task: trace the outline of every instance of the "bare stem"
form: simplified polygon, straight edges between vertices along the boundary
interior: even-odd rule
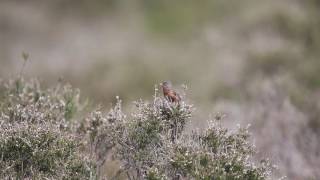
[[[23,72],[25,68],[27,60],[24,60],[22,67],[19,74],[19,79],[23,78],[22,77]]]

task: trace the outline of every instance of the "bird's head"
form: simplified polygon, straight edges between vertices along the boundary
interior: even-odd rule
[[[160,87],[165,88],[171,88],[172,86],[171,82],[169,81],[165,81],[161,83],[160,82]]]

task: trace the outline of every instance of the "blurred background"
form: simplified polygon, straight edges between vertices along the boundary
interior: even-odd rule
[[[123,99],[125,107],[129,109],[133,101],[140,98],[151,99],[154,89],[154,85],[164,80],[171,80],[178,90],[182,84],[188,85],[187,98],[197,107],[192,123],[199,127],[204,127],[211,113],[220,112],[227,114],[224,124],[232,129],[238,124],[244,125],[251,123],[252,141],[259,151],[257,159],[268,156],[280,168],[276,173],[277,177],[286,176],[290,179],[320,179],[320,26],[320,0],[271,0],[265,1],[243,0],[204,0],[200,1],[190,0],[179,1],[165,0],[27,0],[0,0],[0,79],[17,77],[23,64],[21,55],[23,51],[30,54],[29,61],[24,71],[24,78],[38,78],[46,86],[54,85],[61,78],[80,89],[84,97],[88,97],[93,104],[102,104],[108,108],[118,94]]]

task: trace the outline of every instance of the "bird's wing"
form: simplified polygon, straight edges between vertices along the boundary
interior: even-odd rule
[[[181,99],[180,95],[176,92],[172,90],[168,92],[168,96],[172,98],[174,98],[174,100],[180,101]]]
[[[172,90],[168,92],[167,95],[171,97],[175,97],[176,96],[176,92],[175,92]]]

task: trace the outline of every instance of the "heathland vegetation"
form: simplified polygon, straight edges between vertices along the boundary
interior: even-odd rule
[[[207,122],[209,126],[203,130],[193,129],[186,131],[185,127],[189,122],[193,112],[193,106],[183,101],[178,104],[169,102],[164,98],[160,96],[157,89],[151,102],[139,100],[134,103],[135,108],[129,116],[122,111],[121,101],[118,97],[115,105],[110,111],[105,113],[101,107],[95,110],[86,106],[81,100],[79,90],[74,89],[69,85],[60,83],[50,89],[43,89],[37,80],[24,81],[22,77],[15,80],[2,81],[0,85],[0,133],[0,179],[7,179],[147,179],[151,180],[164,179],[200,179],[204,180],[219,179],[240,179],[260,180],[270,178],[272,167],[268,160],[254,161],[253,157],[255,150],[249,141],[249,133],[247,128],[239,128],[232,133],[221,125],[222,116],[218,114]],[[113,168],[114,172],[111,177],[104,175],[105,168]],[[118,166],[111,165],[111,161],[117,162]]]
[[[228,128],[228,133],[234,132],[237,123],[244,127],[251,123],[250,131],[252,134],[248,141],[256,145],[257,152],[254,157],[255,163],[268,156],[273,164],[278,165],[278,171],[274,171],[276,177],[286,176],[290,179],[320,179],[320,102],[320,18],[320,5],[318,0],[270,0],[266,1],[246,0],[204,0],[200,1],[188,0],[181,1],[163,0],[61,0],[49,1],[29,0],[24,2],[12,1],[0,1],[0,77],[2,81],[2,93],[1,110],[3,116],[8,117],[8,102],[12,99],[20,97],[15,94],[11,97],[2,95],[8,87],[13,88],[16,83],[22,64],[19,56],[22,51],[30,52],[31,62],[25,67],[22,84],[33,84],[29,79],[38,78],[42,93],[50,94],[53,89],[59,89],[58,98],[50,95],[50,100],[62,102],[63,108],[51,111],[70,128],[64,131],[72,136],[71,143],[79,143],[69,155],[75,158],[67,160],[62,158],[56,160],[72,165],[81,153],[90,158],[84,164],[92,178],[95,173],[112,177],[120,165],[119,157],[108,156],[108,167],[101,166],[102,170],[91,172],[96,163],[86,153],[92,151],[79,140],[72,139],[80,137],[73,123],[79,123],[90,118],[90,114],[97,104],[101,104],[100,112],[104,118],[112,104],[116,103],[116,95],[122,98],[122,112],[127,115],[126,120],[135,120],[130,114],[138,112],[132,102],[140,98],[152,103],[153,85],[164,80],[170,80],[178,87],[183,83],[189,86],[188,96],[185,100],[196,107],[186,125],[185,132],[192,133],[191,129],[199,128],[204,131],[208,126],[207,119],[214,119],[215,115],[207,116],[211,113],[220,112],[227,117],[220,122],[222,127]],[[68,82],[81,90],[81,99],[77,100],[78,92],[73,88],[64,86]],[[63,92],[62,87],[76,95],[71,101]],[[66,138],[59,128],[59,138]],[[122,172],[119,176],[126,178],[126,173]],[[69,174],[69,170],[59,174]],[[24,105],[15,108],[26,108]],[[159,172],[166,173],[159,168]],[[47,111],[42,107],[41,111]],[[11,102],[10,107],[15,103]]]

